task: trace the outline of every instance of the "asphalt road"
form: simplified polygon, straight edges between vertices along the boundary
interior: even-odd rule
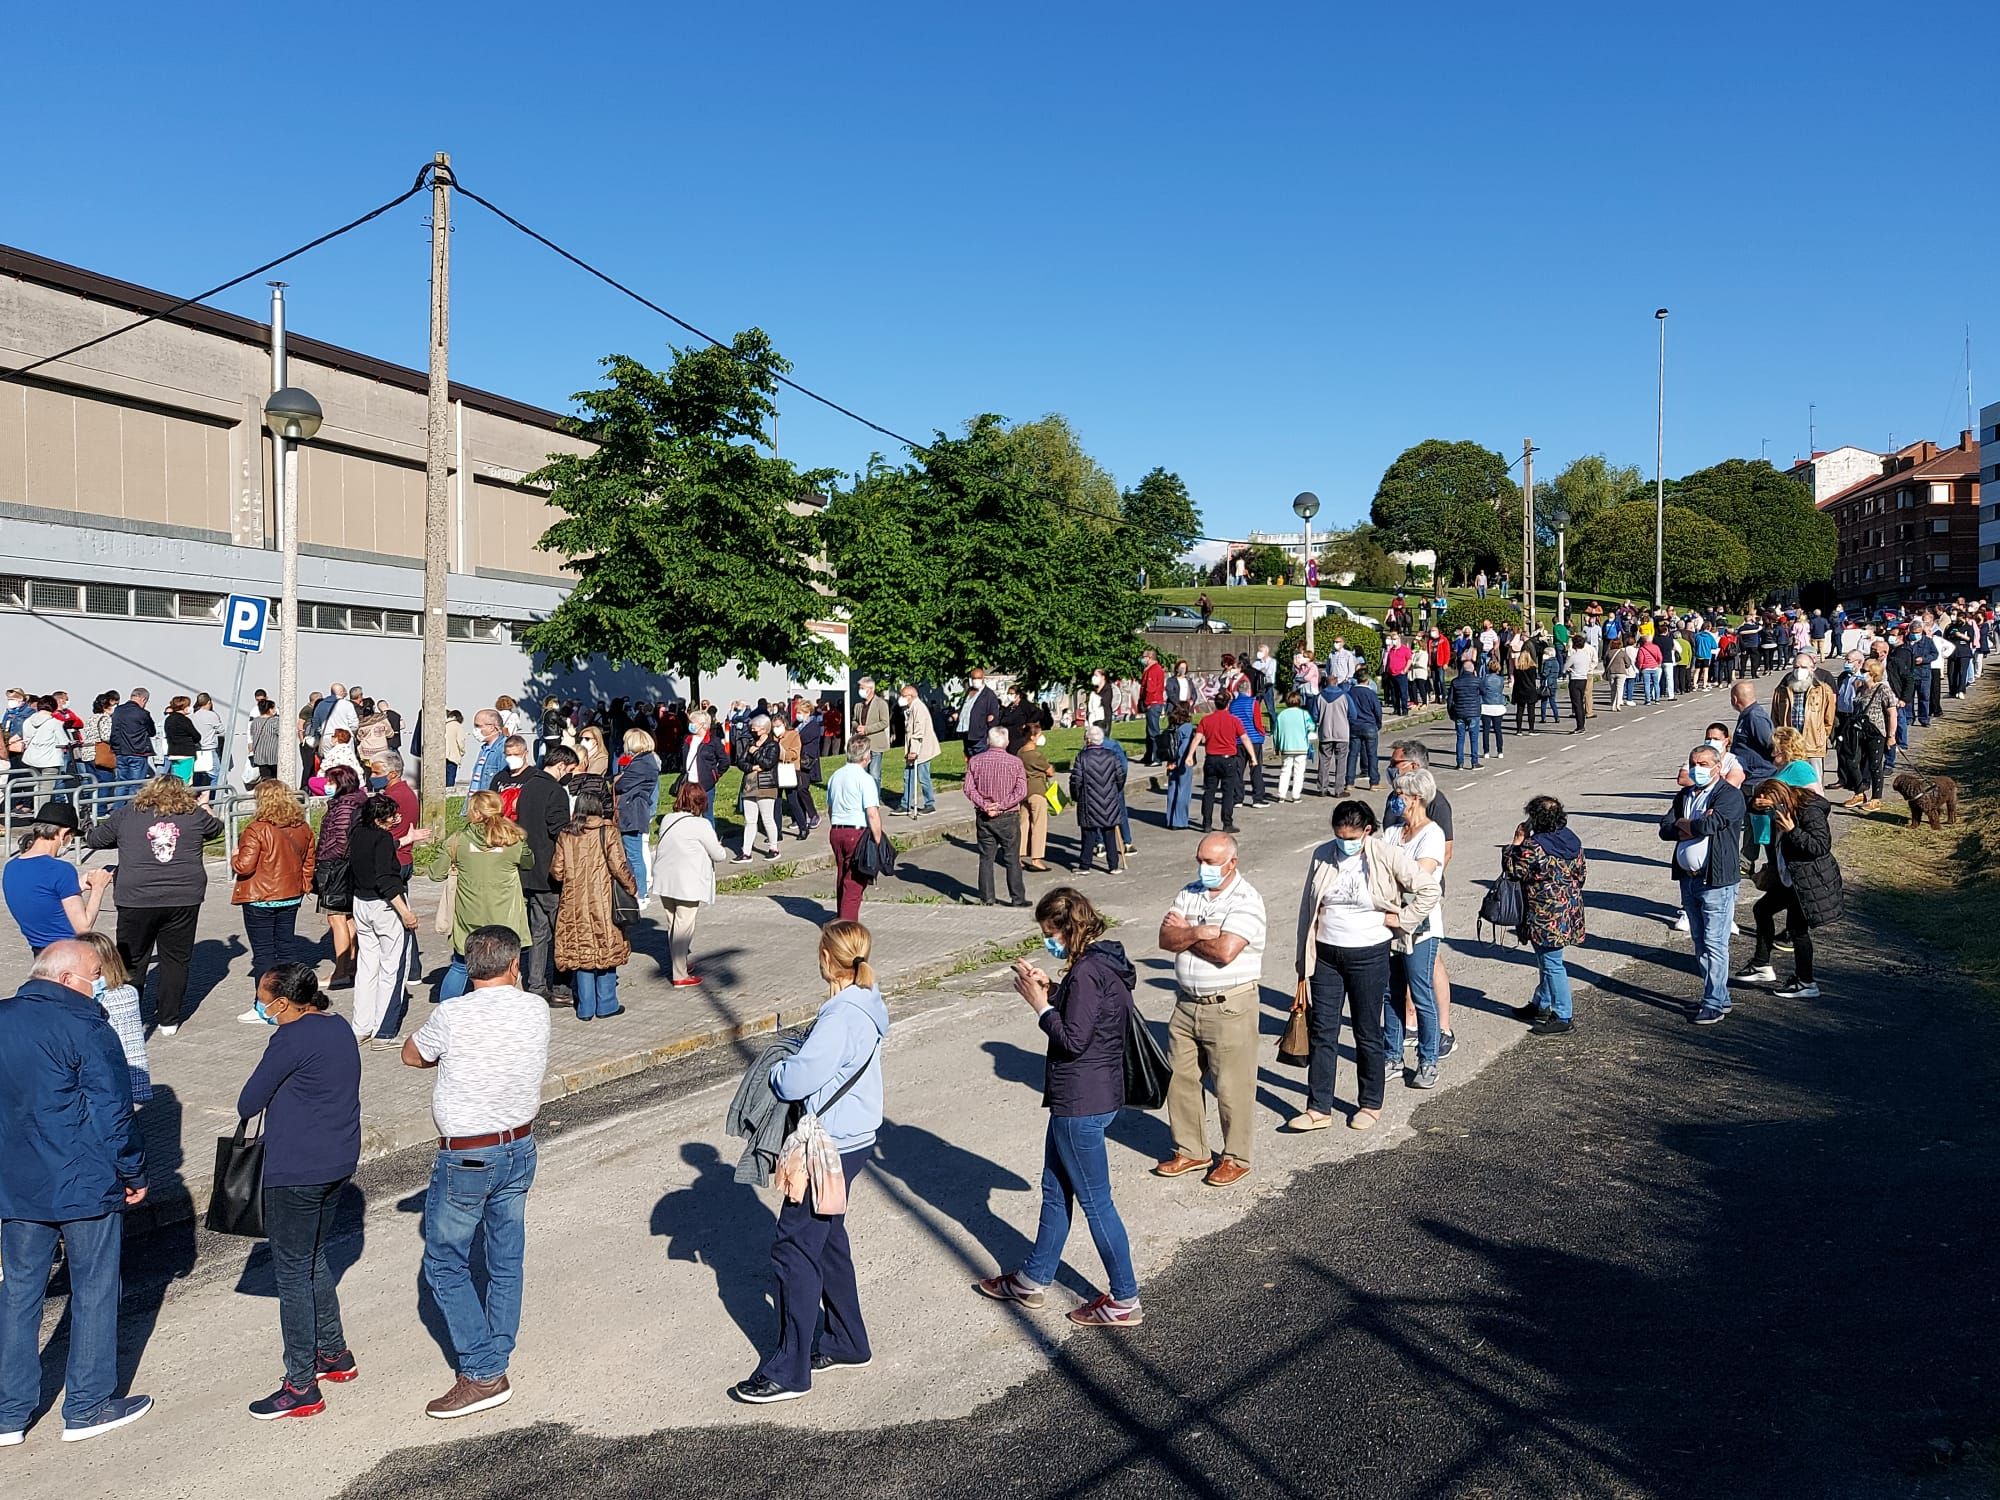
[[[754,1427],[675,1429],[675,1395],[641,1367],[605,1403],[657,1403],[663,1430],[644,1438],[601,1440],[550,1424],[391,1457],[349,1489],[355,1500],[546,1496],[985,1495],[1958,1497],[1993,1494],[2000,1406],[1995,1399],[1996,1046],[2000,1025],[1897,959],[1897,944],[1850,924],[1823,945],[1821,1003],[1740,1000],[1730,1024],[1700,1031],[1685,1023],[1691,977],[1641,960],[1583,997],[1574,1036],[1519,1047],[1425,1110],[1402,1146],[1309,1170],[1235,1226],[1196,1242],[1146,1285],[1147,1325],[1054,1346],[1047,1373],[959,1420],[830,1433],[788,1424],[782,1407]]]

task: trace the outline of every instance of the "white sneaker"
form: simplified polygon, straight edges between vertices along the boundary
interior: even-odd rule
[[[25,1435],[23,1431],[0,1432],[0,1447],[20,1445],[24,1442]]]
[[[1801,983],[1795,980],[1775,990],[1775,998],[1788,999],[1816,999],[1820,997],[1820,990],[1816,983]]]
[[[1672,925],[1672,931],[1679,933],[1691,933],[1691,926],[1689,917],[1686,911],[1682,910],[1677,915]]]
[[[179,1029],[179,1024],[172,1025],[162,1025],[157,1028],[157,1034],[162,1037],[172,1037],[176,1035]]]
[[[1731,983],[1749,984],[1776,983],[1777,978],[1775,971],[1770,965],[1753,965],[1746,968],[1732,977]]]

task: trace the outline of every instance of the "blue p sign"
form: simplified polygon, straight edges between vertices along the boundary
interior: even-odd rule
[[[223,644],[228,648],[244,652],[260,652],[269,610],[268,601],[262,597],[232,595],[226,601],[223,620]]]

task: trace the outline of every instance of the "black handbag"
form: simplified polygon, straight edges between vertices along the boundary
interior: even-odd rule
[[[861,839],[852,856],[851,868],[856,879],[866,883],[893,873],[896,855],[895,847],[887,835],[878,836],[864,826]]]
[[[233,1135],[218,1138],[213,1183],[204,1222],[209,1231],[253,1238],[265,1237],[262,1197],[265,1145],[259,1114],[259,1130],[256,1136],[246,1136],[251,1120],[240,1120]]]
[[[318,861],[315,866],[313,881],[313,891],[318,900],[320,910],[344,913],[351,911],[353,900],[352,873],[348,857],[340,856]]]
[[[611,873],[608,840],[608,826],[600,825],[600,845],[606,865],[606,872],[611,894],[611,912],[613,923],[622,929],[637,924],[641,919],[641,912],[637,896],[620,885]]]
[[[1165,1103],[1172,1070],[1170,1062],[1135,1004],[1128,1004],[1123,1064],[1125,1101],[1128,1106],[1144,1109],[1157,1109]]]
[[[1503,872],[1483,898],[1476,922],[1489,924],[1495,929],[1493,939],[1497,942],[1499,931],[1504,930],[1518,935],[1526,919],[1524,887],[1519,877]]]

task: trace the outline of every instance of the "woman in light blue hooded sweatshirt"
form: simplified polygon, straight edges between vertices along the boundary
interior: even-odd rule
[[[772,1066],[771,1084],[779,1098],[800,1103],[817,1116],[839,1152],[844,1176],[850,1185],[868,1159],[884,1114],[880,1050],[890,1023],[870,962],[870,930],[856,921],[835,921],[822,928],[818,963],[830,993],[800,1051]],[[862,1316],[844,1214],[817,1213],[809,1189],[803,1202],[781,1204],[772,1256],[778,1284],[779,1346],[750,1377],[730,1389],[735,1400],[756,1404],[794,1399],[809,1392],[814,1372],[867,1366],[872,1356]],[[825,1311],[825,1332],[818,1333],[822,1305]]]

